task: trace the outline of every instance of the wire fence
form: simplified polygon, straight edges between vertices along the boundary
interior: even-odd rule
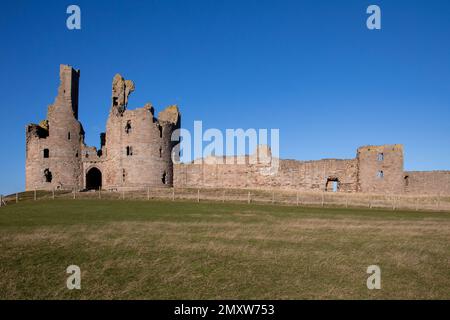
[[[270,204],[277,204],[318,207],[327,207],[358,208],[427,211],[450,211],[450,196],[410,195],[375,194],[328,192],[305,192],[282,190],[229,189],[205,188],[198,189],[192,188],[152,188],[138,189],[122,189],[118,191],[107,191],[103,190],[89,191],[67,191],[55,190],[47,191],[37,190],[18,193],[0,197],[1,206],[11,205],[20,202],[58,199],[125,200],[150,200],[155,199],[176,201],[181,200],[188,200],[196,202],[208,201]]]

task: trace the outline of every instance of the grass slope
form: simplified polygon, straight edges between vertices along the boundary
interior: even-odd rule
[[[265,299],[376,299],[383,298],[406,299],[450,299],[450,213],[399,212],[357,209],[306,208],[239,204],[143,201],[55,200],[22,203],[0,208],[0,299]],[[73,264],[80,266],[82,273],[82,289],[70,291],[66,288],[66,267]],[[366,286],[366,268],[374,263],[382,269],[382,289],[369,291]]]

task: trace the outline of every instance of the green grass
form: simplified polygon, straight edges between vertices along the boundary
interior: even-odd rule
[[[49,200],[24,202],[0,208],[0,299],[354,299],[450,299],[450,214],[352,209],[306,208],[260,205],[153,201]],[[82,289],[70,291],[66,288],[66,267],[73,264],[80,266],[82,273]],[[368,290],[366,286],[366,268],[374,264],[380,266],[382,271],[382,290]]]

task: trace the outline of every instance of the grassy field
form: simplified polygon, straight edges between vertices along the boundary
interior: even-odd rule
[[[152,201],[51,200],[21,203],[0,208],[0,299],[291,299],[450,299],[450,213],[399,212],[357,209],[305,208],[261,205]],[[66,267],[73,264],[80,266],[82,273],[82,289],[69,291],[66,287]],[[367,266],[380,265],[382,273],[382,290],[368,290],[366,286]]]

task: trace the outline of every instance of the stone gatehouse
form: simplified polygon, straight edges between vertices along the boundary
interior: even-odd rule
[[[181,116],[177,106],[170,106],[156,116],[152,104],[133,110],[127,110],[129,95],[135,90],[134,83],[118,74],[113,79],[111,105],[105,131],[100,137],[100,149],[85,145],[83,128],[78,118],[78,93],[80,72],[69,66],[60,65],[60,86],[54,103],[48,107],[47,119],[37,124],[29,124],[26,128],[26,190],[49,190],[54,189],[75,190],[103,189],[112,190],[154,187],[176,187],[253,188],[274,188],[304,191],[313,191],[412,194],[433,194],[450,195],[450,171],[403,171],[403,145],[366,146],[358,148],[355,159],[328,159],[308,161],[273,159],[268,147],[259,147],[254,155],[244,156],[233,164],[229,157],[210,157],[194,163],[173,165],[172,150],[180,141],[171,141],[172,133],[180,127]],[[264,173],[274,160],[279,164],[276,174]]]
[[[101,149],[87,146],[84,141],[84,130],[78,118],[78,89],[80,72],[69,66],[60,65],[60,84],[57,96],[53,104],[48,107],[47,119],[38,124],[31,124],[26,127],[26,190],[39,189],[60,189],[77,190],[102,188],[112,190],[125,188],[173,186],[173,167],[171,151],[177,142],[171,142],[172,132],[180,127],[181,117],[177,106],[171,106],[160,112],[156,118],[152,104],[133,110],[127,110],[128,98],[135,88],[134,83],[118,74],[114,77],[112,87],[112,100],[106,127],[106,132],[101,134]]]

